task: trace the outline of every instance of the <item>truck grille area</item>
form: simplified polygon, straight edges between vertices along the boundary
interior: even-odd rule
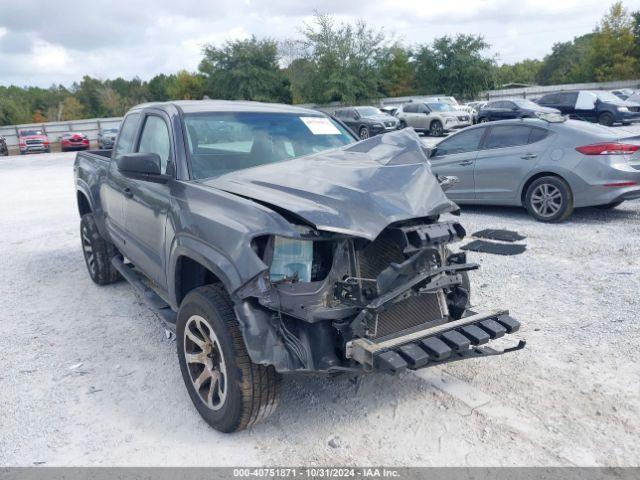
[[[442,315],[438,295],[433,293],[410,297],[394,304],[387,310],[378,314],[375,326],[369,334],[369,338],[377,339],[435,320],[441,319]],[[405,257],[398,244],[389,238],[380,237],[365,248],[357,252],[358,276],[364,279],[374,279],[386,268],[392,263],[400,263],[404,261]]]

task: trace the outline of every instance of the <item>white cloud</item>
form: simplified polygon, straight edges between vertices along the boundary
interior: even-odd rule
[[[540,58],[549,52],[554,43],[591,31],[614,0],[527,0],[515,2],[511,0],[449,0],[445,2],[432,0],[314,0],[307,2],[288,0],[251,1],[247,0],[220,0],[205,2],[198,0],[96,0],[89,2],[78,0],[58,0],[55,8],[45,8],[45,0],[23,0],[3,4],[0,20],[0,54],[2,58],[0,84],[37,85],[48,86],[54,83],[72,84],[86,74],[102,78],[124,77],[148,79],[160,72],[171,73],[181,69],[195,70],[201,58],[202,46],[208,43],[221,44],[227,39],[247,38],[252,35],[281,39],[299,36],[299,30],[304,21],[309,21],[315,10],[335,15],[338,20],[353,21],[359,18],[408,44],[428,43],[438,36],[460,33],[482,34],[492,46],[491,52],[501,61],[511,62],[528,58]],[[640,10],[640,0],[625,0],[625,6],[632,10]]]

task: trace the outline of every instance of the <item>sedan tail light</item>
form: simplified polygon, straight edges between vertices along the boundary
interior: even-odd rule
[[[577,147],[574,149],[585,155],[631,155],[640,149],[640,145],[617,143],[597,143],[599,144],[594,144]]]

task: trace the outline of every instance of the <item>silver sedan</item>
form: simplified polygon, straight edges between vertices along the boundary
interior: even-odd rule
[[[614,208],[624,201],[640,198],[640,139],[612,128],[557,116],[547,119],[531,119],[509,120],[473,126],[453,134],[427,151],[434,172],[440,175],[458,177],[458,182],[445,191],[450,198],[460,204],[524,206],[536,220],[548,222],[559,222],[569,217],[575,207],[595,206],[605,208]]]

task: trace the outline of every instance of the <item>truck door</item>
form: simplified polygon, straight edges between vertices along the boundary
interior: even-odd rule
[[[163,289],[167,289],[167,281],[164,268],[165,262],[165,227],[171,200],[169,184],[140,180],[136,180],[129,186],[130,190],[125,198],[125,221],[128,238],[127,255],[136,267]],[[142,125],[136,152],[159,154],[162,164],[161,174],[167,173],[167,166],[170,162],[175,165],[173,156],[171,127],[168,117],[162,112],[147,112],[142,119]]]
[[[106,179],[100,186],[100,195],[105,217],[105,225],[114,244],[126,255],[126,231],[124,206],[125,200],[125,194],[132,182],[118,171],[117,162],[121,156],[132,152],[138,128],[140,116],[140,112],[133,112],[124,118],[113,153]]]

